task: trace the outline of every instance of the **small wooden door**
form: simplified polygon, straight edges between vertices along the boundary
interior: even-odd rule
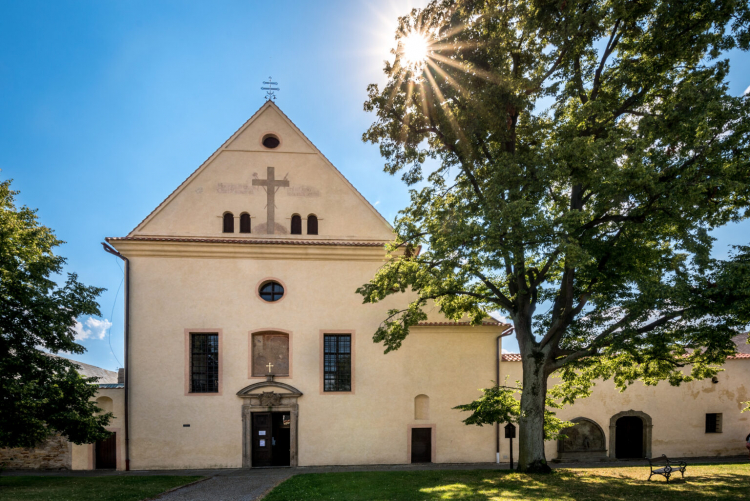
[[[412,428],[411,447],[411,463],[431,463],[431,428]]]
[[[107,439],[95,442],[95,469],[116,469],[116,433],[113,432]]]
[[[272,414],[268,412],[264,413],[252,413],[252,467],[272,466]]]

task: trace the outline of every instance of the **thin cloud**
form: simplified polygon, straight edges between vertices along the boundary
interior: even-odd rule
[[[77,320],[74,328],[76,340],[95,339],[102,339],[105,337],[107,330],[113,325],[109,320],[105,319],[100,320],[92,317],[90,317],[83,323]]]

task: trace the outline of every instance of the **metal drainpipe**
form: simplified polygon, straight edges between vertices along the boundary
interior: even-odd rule
[[[105,251],[123,260],[125,264],[125,308],[124,331],[124,363],[125,367],[124,382],[124,419],[125,441],[125,471],[130,471],[129,438],[129,302],[129,293],[130,289],[129,278],[129,260],[112,247],[102,241],[102,245]]]
[[[497,336],[496,343],[496,386],[500,386],[500,375],[501,353],[501,338],[510,335],[513,331],[515,327],[510,327]],[[496,463],[500,463],[500,423],[496,423],[495,432],[496,430]]]

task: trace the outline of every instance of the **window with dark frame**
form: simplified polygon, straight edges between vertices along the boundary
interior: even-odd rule
[[[234,217],[232,213],[227,212],[223,216],[223,233],[234,233]]]
[[[351,335],[347,334],[324,334],[324,391],[329,392],[347,392],[351,391]]]
[[[722,413],[706,413],[706,420],[705,433],[722,433]]]
[[[302,227],[301,216],[297,215],[293,215],[291,219],[291,234],[296,235],[301,235],[302,233]]]
[[[310,214],[307,218],[307,234],[312,235],[318,235],[318,220],[317,216]]]
[[[247,213],[242,213],[240,216],[240,233],[251,233],[251,219],[249,214]]]
[[[190,338],[190,393],[218,393],[219,389],[219,371],[218,334],[214,333],[191,333]]]
[[[262,284],[259,290],[259,294],[263,300],[270,302],[274,302],[279,300],[283,297],[284,293],[284,289],[282,285],[275,281],[269,281]]]

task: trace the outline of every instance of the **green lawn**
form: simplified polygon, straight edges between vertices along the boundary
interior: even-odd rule
[[[663,477],[655,477],[648,483],[648,467],[633,467],[590,469],[560,469],[549,475],[525,475],[499,470],[471,470],[310,474],[296,475],[275,488],[263,501],[331,500],[372,501],[450,500],[576,500],[677,500],[682,501],[711,499],[750,500],[750,463],[715,465],[689,466],[684,481],[679,477],[667,485]]]
[[[41,501],[92,501],[96,500],[119,501],[131,501],[140,500],[152,497],[172,488],[186,484],[202,478],[198,476],[115,476],[91,477],[23,476],[1,476],[0,481],[0,501],[24,501],[28,500]]]

